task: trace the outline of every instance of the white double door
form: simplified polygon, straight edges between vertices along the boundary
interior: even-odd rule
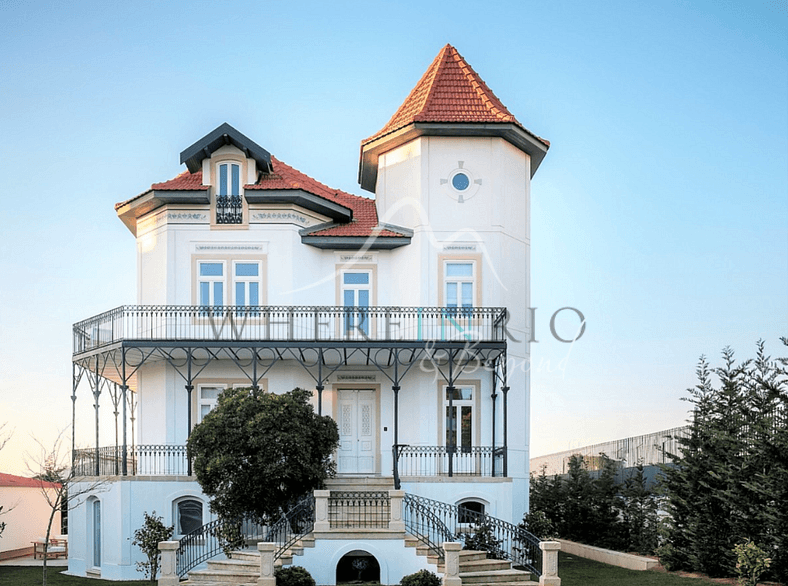
[[[374,473],[377,448],[377,433],[375,390],[339,390],[338,423],[340,439],[340,445],[338,451],[337,472],[342,473]]]

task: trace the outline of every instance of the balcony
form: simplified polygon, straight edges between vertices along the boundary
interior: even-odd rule
[[[73,354],[79,355],[117,344],[130,342],[139,345],[163,346],[197,342],[218,342],[217,346],[248,343],[277,347],[336,344],[357,346],[408,345],[431,343],[453,343],[460,346],[490,343],[505,345],[507,312],[504,308],[381,307],[355,308],[320,306],[167,306],[122,306],[77,323],[73,327]]]
[[[76,475],[92,477],[124,475],[131,476],[182,476],[191,474],[185,445],[139,445],[126,447],[126,472],[123,471],[123,446],[118,446],[78,449],[73,452],[73,464]],[[499,447],[474,446],[470,448],[437,446],[411,446],[401,445],[399,449],[398,467],[400,476],[408,477],[462,476],[495,477],[503,476],[505,448]]]

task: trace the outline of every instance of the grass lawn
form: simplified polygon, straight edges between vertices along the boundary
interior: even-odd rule
[[[151,583],[147,581],[113,581],[67,576],[61,573],[67,569],[63,567],[56,567],[47,569],[47,586],[144,586]],[[0,586],[42,586],[42,567],[26,567],[0,566]]]
[[[561,579],[562,586],[708,586],[712,585],[719,586],[718,582],[700,578],[688,578],[657,571],[635,571],[608,565],[559,552],[558,572]]]

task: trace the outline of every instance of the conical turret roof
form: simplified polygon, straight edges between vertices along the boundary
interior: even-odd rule
[[[452,45],[447,44],[440,52],[398,110],[380,131],[362,142],[366,144],[384,135],[400,129],[414,122],[483,123],[513,123],[526,130],[515,118],[475,71]]]
[[[442,49],[402,104],[384,127],[361,143],[362,156],[359,178],[362,187],[374,192],[374,182],[377,175],[377,155],[406,141],[422,135],[465,136],[501,136],[532,156],[532,175],[551,143],[527,130],[511,113],[454,47],[447,43]]]

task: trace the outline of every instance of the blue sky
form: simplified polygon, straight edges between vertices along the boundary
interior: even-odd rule
[[[19,458],[32,434],[45,439],[70,423],[71,323],[136,299],[134,240],[115,215],[112,205],[180,172],[178,153],[225,120],[289,164],[336,188],[363,195],[357,181],[359,141],[382,128],[444,44],[453,43],[521,123],[553,144],[532,185],[532,305],[537,307],[537,343],[532,348],[532,456],[680,425],[686,418],[685,389],[693,384],[697,359],[731,345],[741,357],[752,355],[756,339],[763,338],[772,354],[787,354],[777,339],[788,334],[788,7],[785,0],[745,2],[301,2],[123,2],[3,2],[0,6],[0,163],[6,191],[0,211],[0,419],[16,430],[12,441],[0,455],[0,470],[23,473]],[[586,334],[571,346],[550,337],[549,316],[564,305],[579,308],[587,318]],[[78,444],[91,441],[91,400],[85,386],[78,400]],[[575,325],[565,312],[557,325],[565,333]]]

